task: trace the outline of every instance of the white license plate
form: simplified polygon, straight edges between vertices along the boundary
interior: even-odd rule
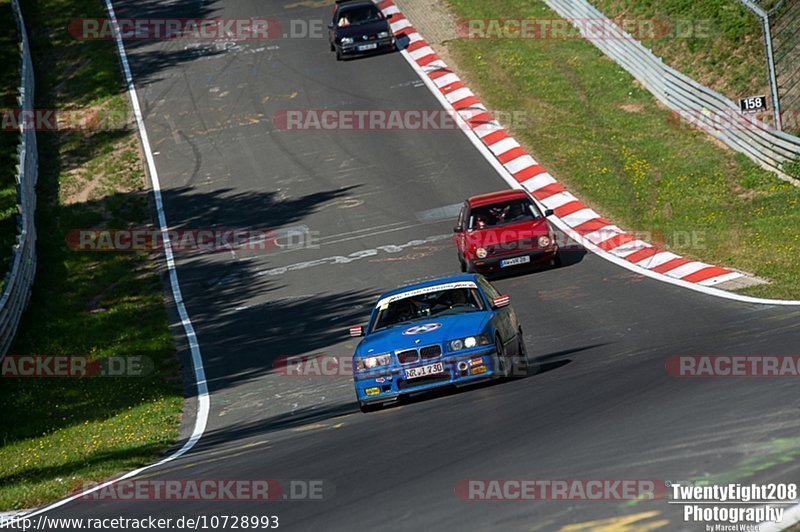
[[[374,49],[378,48],[376,43],[372,43],[370,44],[369,44],[358,46],[358,51],[365,51]]]
[[[524,256],[510,259],[502,260],[500,263],[501,268],[511,266],[528,263],[530,262],[530,256]]]
[[[412,379],[426,376],[439,374],[444,373],[444,367],[442,363],[436,363],[413,368],[405,369],[405,379]]]

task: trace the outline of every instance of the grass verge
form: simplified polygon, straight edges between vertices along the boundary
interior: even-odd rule
[[[745,294],[767,297],[800,298],[800,235],[796,230],[800,221],[800,190],[763,170],[744,157],[714,143],[706,134],[677,125],[671,112],[663,108],[632,77],[585,40],[472,40],[460,39],[447,42],[448,51],[465,80],[491,109],[525,113],[526,123],[511,128],[514,135],[554,175],[583,200],[624,228],[660,235],[653,242],[686,256],[741,269],[772,281],[768,284],[744,289]],[[552,18],[557,16],[539,0],[527,0],[511,3],[504,0],[447,0],[457,16],[465,18]]]
[[[158,457],[175,440],[183,398],[174,341],[170,334],[155,257],[142,253],[95,253],[70,251],[64,239],[71,228],[143,226],[150,221],[147,193],[137,137],[131,126],[92,131],[41,132],[38,136],[40,163],[37,216],[39,267],[31,301],[10,355],[78,355],[102,358],[137,356],[146,358],[153,371],[141,377],[45,378],[1,378],[0,385],[0,510],[32,507],[62,496],[83,485],[141,465]],[[37,81],[37,107],[64,110],[106,110],[116,112],[128,106],[113,41],[75,41],[66,30],[70,19],[106,16],[101,0],[23,0],[23,11],[30,34]]]
[[[16,240],[17,229],[16,220],[16,190],[15,181],[17,158],[17,149],[20,139],[18,131],[4,131],[0,132],[0,292],[4,283],[4,277],[9,268],[12,247]],[[0,64],[8,66],[0,71],[0,113],[18,108],[17,96],[20,77],[20,61],[18,39],[10,0],[0,0],[0,19],[9,21],[0,28]]]
[[[642,39],[643,44],[651,49],[669,65],[701,83],[733,99],[760,94],[769,94],[762,30],[759,20],[753,13],[736,0],[660,0],[656,2],[637,0],[589,0],[593,5],[609,17],[665,20],[668,30],[652,39]]]

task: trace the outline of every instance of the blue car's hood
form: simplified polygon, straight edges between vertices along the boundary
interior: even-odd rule
[[[366,356],[394,351],[402,349],[443,343],[452,340],[484,333],[493,313],[486,311],[477,311],[468,313],[430,318],[424,318],[373,333],[364,338],[356,350],[355,356]]]

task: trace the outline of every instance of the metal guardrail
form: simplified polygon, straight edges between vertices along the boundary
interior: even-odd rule
[[[16,179],[18,216],[18,234],[10,263],[11,267],[5,277],[2,294],[0,294],[0,360],[5,356],[15,336],[20,319],[29,301],[36,269],[36,232],[34,222],[36,202],[35,187],[38,176],[38,158],[36,134],[32,126],[22,125],[18,150],[18,166]],[[12,5],[18,29],[21,59],[21,71],[18,101],[21,111],[32,111],[34,103],[34,76],[28,39],[18,0],[12,0]]]
[[[731,148],[746,155],[765,169],[775,172],[779,177],[796,185],[800,185],[800,181],[783,171],[783,165],[800,159],[800,138],[777,130],[750,115],[741,113],[737,104],[724,96],[702,85],[667,65],[651,51],[619,28],[619,38],[587,38],[590,42],[632,75],[651,93],[688,123],[704,130]],[[565,19],[584,20],[603,20],[603,27],[609,27],[614,24],[602,13],[585,0],[543,0],[547,5]],[[575,25],[586,37],[584,24]]]

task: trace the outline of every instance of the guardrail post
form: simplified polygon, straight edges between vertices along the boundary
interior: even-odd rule
[[[762,26],[762,32],[764,40],[768,75],[775,123],[775,127],[778,131],[782,131],[782,127],[779,96],[776,72],[774,62],[774,57],[772,41],[769,14],[759,6],[749,0],[737,0],[760,18]]]

